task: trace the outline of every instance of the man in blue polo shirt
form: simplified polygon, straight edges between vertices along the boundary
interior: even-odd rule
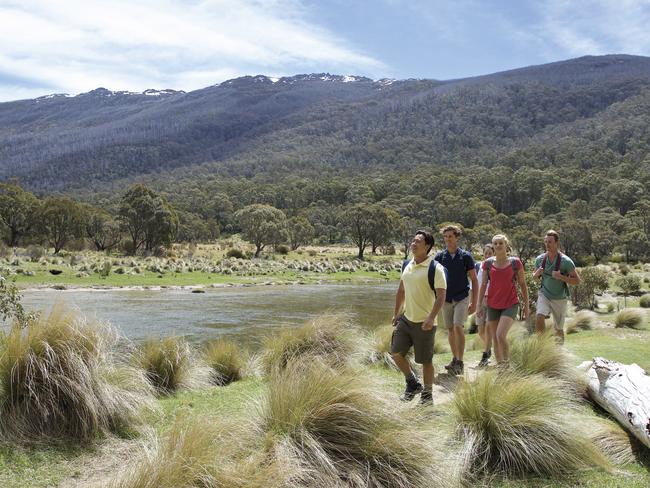
[[[448,337],[453,356],[452,362],[444,367],[452,374],[461,374],[465,371],[463,361],[465,345],[464,323],[469,315],[475,312],[477,302],[479,286],[475,269],[475,262],[470,252],[458,247],[458,240],[462,234],[459,226],[449,225],[440,230],[445,242],[446,249],[436,254],[435,259],[447,269],[447,284],[446,301],[442,310],[443,320],[448,331]],[[471,280],[471,298],[470,293],[469,280]]]

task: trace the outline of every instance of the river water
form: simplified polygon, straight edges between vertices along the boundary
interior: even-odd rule
[[[174,335],[182,336],[195,344],[219,337],[228,337],[255,347],[264,336],[287,326],[297,326],[320,314],[331,312],[346,312],[364,328],[389,323],[392,314],[397,283],[384,284],[335,284],[243,287],[239,288],[207,288],[204,293],[193,293],[188,289],[132,290],[24,290],[22,302],[27,309],[49,309],[57,303],[77,309],[89,318],[112,324],[125,336],[136,342],[147,338]]]

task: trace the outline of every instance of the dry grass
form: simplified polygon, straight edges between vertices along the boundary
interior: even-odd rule
[[[304,357],[314,358],[319,357],[334,365],[350,364],[357,354],[361,355],[362,337],[356,325],[351,322],[349,317],[343,314],[331,314],[320,316],[298,328],[290,328],[268,337],[264,343],[261,359],[263,370],[268,374],[284,369],[289,362]]]
[[[106,326],[86,321],[83,317],[59,306],[24,329],[13,327],[0,343],[0,437],[6,440],[37,441],[51,439],[70,439],[87,440],[107,432],[127,432],[140,423],[144,413],[152,406],[151,389],[142,374],[135,369],[121,366],[113,349],[117,335]]]
[[[615,320],[615,326],[618,328],[625,328],[640,329],[644,328],[646,319],[646,314],[643,310],[631,308],[629,308],[621,311],[616,315]]]
[[[169,394],[180,389],[191,389],[207,385],[209,381],[209,370],[198,363],[188,343],[181,338],[170,336],[160,340],[150,339],[140,345],[134,354],[133,361],[135,365],[143,370],[150,383],[160,395]]]
[[[213,381],[218,385],[226,385],[234,381],[240,380],[244,375],[244,371],[247,361],[247,353],[237,344],[224,338],[207,343],[204,354],[204,359],[207,365],[211,368]]]
[[[635,451],[639,448],[638,443],[629,432],[624,429],[615,421],[599,417],[590,417],[591,423],[591,427],[589,431],[589,435],[593,442],[608,458],[613,463],[620,466],[626,465],[636,461]]]
[[[470,478],[481,475],[519,476],[534,475],[549,477],[556,477],[579,469],[597,466],[607,468],[609,463],[587,435],[588,425],[580,421],[569,394],[563,390],[562,384],[538,375],[523,376],[512,373],[497,374],[490,372],[481,375],[473,383],[461,383],[457,389],[453,401],[453,410],[458,426],[457,431],[466,444],[467,471]]]
[[[594,312],[587,310],[582,310],[577,312],[574,316],[567,321],[566,330],[567,334],[577,333],[581,331],[591,330],[594,328],[596,321],[596,315]]]
[[[439,464],[433,461],[434,447],[441,443],[414,410],[402,415],[396,414],[394,405],[388,406],[382,398],[368,383],[368,379],[350,371],[336,370],[319,361],[307,363],[290,362],[284,371],[271,378],[268,391],[259,407],[258,434],[280,465],[288,464],[302,467],[287,481],[287,486],[358,487],[405,487],[448,486],[453,483],[453,475],[439,470],[452,469],[455,462]]]
[[[143,445],[143,455],[139,458],[109,485],[114,488],[148,488],[207,487],[258,488],[280,486],[281,472],[272,466],[266,466],[263,459],[253,449],[246,453],[243,449],[250,436],[246,437],[242,428],[234,424],[217,423],[212,419],[199,417],[193,419],[181,418],[163,436],[153,435]]]
[[[539,374],[562,381],[566,387],[582,395],[586,390],[586,378],[574,366],[570,355],[565,349],[557,344],[553,335],[553,331],[549,329],[542,335],[535,334],[518,338],[510,338],[510,364],[514,370],[521,374]]]

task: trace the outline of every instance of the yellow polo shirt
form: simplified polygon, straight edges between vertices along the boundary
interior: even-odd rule
[[[410,322],[423,322],[431,312],[435,301],[435,296],[434,292],[430,287],[428,279],[428,272],[433,256],[429,256],[422,262],[417,265],[413,259],[407,264],[402,273],[401,278],[405,292],[404,315]],[[437,265],[435,275],[435,288],[447,289],[446,277],[443,269],[441,265]]]

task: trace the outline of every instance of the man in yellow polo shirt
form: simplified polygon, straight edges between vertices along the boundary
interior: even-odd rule
[[[406,388],[401,398],[404,402],[412,400],[417,393],[422,392],[421,403],[432,404],[432,387],[434,372],[432,361],[435,333],[434,319],[445,302],[446,288],[446,278],[443,267],[428,255],[434,244],[433,234],[421,230],[416,232],[409,246],[413,257],[403,268],[400,283],[397,293],[393,321],[394,328],[391,344],[391,354],[395,363],[405,376]],[[424,387],[420,382],[412,370],[406,357],[411,347],[414,347],[415,363],[422,364]]]

